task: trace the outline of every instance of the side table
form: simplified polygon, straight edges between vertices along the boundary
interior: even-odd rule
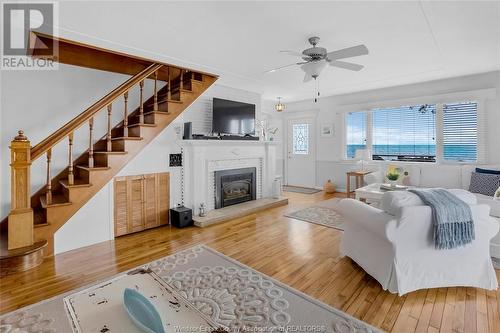
[[[347,177],[346,186],[346,194],[349,199],[354,192],[355,191],[351,191],[351,177],[355,176],[355,189],[362,187],[364,183],[364,176],[368,174],[372,173],[372,171],[365,170],[362,170],[358,171],[349,171],[346,173]]]

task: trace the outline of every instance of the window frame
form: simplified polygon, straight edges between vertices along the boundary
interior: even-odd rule
[[[370,103],[359,105],[355,105],[345,106],[341,113],[343,114],[343,125],[342,160],[351,162],[355,159],[347,157],[347,118],[346,114],[352,112],[365,112],[367,117],[366,122],[367,126],[366,133],[366,148],[373,152],[372,109],[381,108],[393,108],[406,105],[431,104],[436,104],[435,126],[436,130],[436,153],[435,162],[391,161],[393,163],[414,163],[437,164],[449,164],[453,165],[486,163],[486,116],[484,106],[486,98],[496,98],[496,93],[495,89],[482,89],[482,90],[460,93],[454,93],[425,98],[416,98],[405,100],[391,101],[387,103],[380,102],[380,104]],[[477,103],[477,144],[476,148],[477,152],[476,161],[444,160],[444,138],[443,105],[458,102],[473,102]],[[389,162],[387,161],[377,161],[373,160],[373,162]]]

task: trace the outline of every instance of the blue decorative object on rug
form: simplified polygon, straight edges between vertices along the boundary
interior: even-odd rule
[[[145,296],[133,289],[126,288],[124,292],[124,307],[127,313],[136,326],[144,332],[147,333],[165,333],[161,319],[155,307]]]
[[[469,188],[469,192],[482,194],[489,196],[493,196],[495,192],[500,185],[500,175],[485,173],[471,172],[471,179]]]
[[[500,170],[487,169],[479,168],[476,167],[475,172],[478,173],[482,173],[491,174],[500,175]]]

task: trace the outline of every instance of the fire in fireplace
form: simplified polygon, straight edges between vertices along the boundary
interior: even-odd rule
[[[215,171],[215,209],[220,208],[256,199],[256,167],[251,168],[245,168],[226,170]]]

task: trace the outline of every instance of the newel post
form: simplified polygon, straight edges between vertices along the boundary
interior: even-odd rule
[[[24,134],[21,129],[11,143],[10,147],[11,153],[11,211],[8,217],[8,249],[14,249],[33,245],[33,231],[34,227],[33,212],[31,207],[30,184],[30,168],[31,164],[30,151],[30,142]]]

